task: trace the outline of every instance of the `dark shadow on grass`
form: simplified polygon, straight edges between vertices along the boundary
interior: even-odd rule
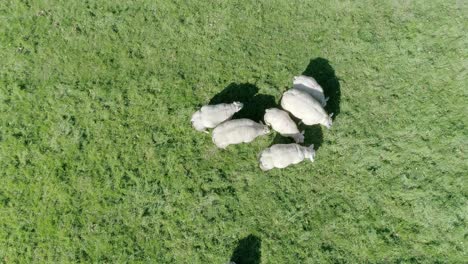
[[[242,110],[235,114],[233,118],[247,118],[253,120],[257,122],[263,121],[266,109],[274,107],[277,107],[274,96],[262,94],[257,94],[252,98],[244,103]]]
[[[240,102],[244,104],[244,106],[241,111],[240,111],[233,116],[233,119],[246,118],[256,121],[256,122],[263,121],[263,117],[266,109],[278,106],[276,102],[274,97],[270,95],[258,94],[259,88],[255,85],[247,83],[241,84],[231,83],[227,87],[217,94],[210,100],[209,104],[231,103],[236,101]]]
[[[236,101],[245,103],[257,94],[260,89],[255,85],[248,83],[236,84],[238,83],[231,83],[225,88],[211,99],[209,103],[211,105],[225,103],[231,103]]]
[[[305,132],[304,137],[304,141],[303,145],[308,146],[309,146],[314,143],[314,149],[317,150],[320,148],[323,142],[323,136],[322,127],[319,125],[314,125],[312,126],[308,126],[304,127]]]
[[[238,244],[231,257],[231,261],[235,262],[237,264],[261,264],[261,239],[254,235],[250,235],[245,238],[241,239]]]
[[[314,150],[318,150],[321,146],[323,142],[323,134],[321,125],[306,126],[302,124],[302,125],[298,126],[298,127],[301,132],[305,130],[304,137],[304,143],[300,144],[304,146],[309,146],[314,143]],[[295,143],[295,142],[292,138],[286,137],[281,136],[280,134],[276,134],[276,135],[272,143],[273,144],[286,144]],[[293,120],[297,121],[297,119],[293,118]]]
[[[329,61],[326,59],[320,57],[311,60],[308,65],[302,74],[308,76],[315,78],[317,82],[321,85],[324,91],[325,97],[329,97],[325,110],[329,113],[333,113],[333,120],[339,115],[340,111],[340,107],[341,93],[339,80],[335,73],[335,72]]]

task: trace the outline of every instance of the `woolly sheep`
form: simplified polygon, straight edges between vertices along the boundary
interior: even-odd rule
[[[270,133],[268,126],[255,122],[249,119],[233,119],[225,122],[217,126],[213,131],[212,135],[212,139],[216,146],[220,148],[225,149],[229,145],[233,144],[248,143],[253,141],[256,137]]]
[[[328,128],[330,128],[332,124],[331,114],[330,117],[325,111],[319,102],[307,93],[296,89],[292,89],[285,92],[281,100],[281,104],[282,108],[288,111],[293,115],[301,120],[304,124],[309,125],[319,124],[323,125]]]
[[[221,123],[227,120],[231,119],[234,114],[242,109],[243,104],[239,102],[234,102],[230,104],[226,104],[208,105],[204,106],[193,114],[191,120],[192,126],[198,131],[206,132],[206,128],[214,128]]]
[[[316,99],[323,107],[326,106],[326,101],[327,103],[328,98],[325,98],[323,89],[322,88],[313,77],[303,76],[305,75],[301,75],[299,76],[295,76],[293,79],[293,88],[299,90],[306,92]]]
[[[293,143],[291,144],[277,144],[270,147],[266,149],[261,152],[259,160],[260,168],[265,171],[275,168],[284,168],[290,165],[299,163],[305,159],[309,159],[313,162],[314,161],[315,151],[312,145],[308,147],[301,146],[297,144]]]
[[[272,128],[283,136],[290,137],[294,139],[296,143],[304,143],[304,131],[300,133],[296,125],[287,112],[276,108],[271,108],[266,110],[264,117],[265,124],[271,126]]]

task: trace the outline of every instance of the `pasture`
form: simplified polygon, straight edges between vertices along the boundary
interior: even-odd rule
[[[468,6],[466,1],[421,0],[357,1],[338,0],[200,1],[108,1],[56,1],[2,0],[0,6],[0,263],[226,263],[232,258],[236,263],[466,263],[468,210],[467,147]],[[217,149],[208,134],[197,132],[190,126],[190,117],[201,105],[239,99],[247,106],[235,116],[262,120],[264,108],[277,105],[282,93],[291,87],[293,75],[313,75],[331,98],[327,110],[335,114],[332,129],[315,126],[306,128],[306,145],[314,143],[317,151],[315,162],[305,162],[282,170],[260,171],[257,160],[258,153],[275,143],[292,141],[272,133],[249,144],[230,146],[225,150]]]

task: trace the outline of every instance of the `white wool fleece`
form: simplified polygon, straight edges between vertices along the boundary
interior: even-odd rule
[[[308,147],[301,146],[297,144],[293,143],[291,144],[277,144],[270,147],[262,151],[259,161],[261,169],[265,171],[275,168],[284,168],[290,165],[299,163],[305,159],[309,159],[314,162],[315,151],[312,145]]]
[[[265,111],[264,122],[268,125],[272,127],[272,128],[283,136],[290,137],[294,139],[296,143],[303,143],[304,139],[303,133],[299,132],[297,126],[286,111],[275,108],[270,108]]]
[[[231,119],[234,114],[242,109],[243,104],[239,102],[235,102],[230,104],[226,104],[208,105],[204,106],[193,114],[191,120],[192,125],[196,130],[201,131],[206,131],[207,128],[213,128],[225,121]]]
[[[268,126],[255,122],[249,119],[236,119],[227,121],[221,124],[214,129],[212,135],[212,139],[216,146],[223,149],[232,144],[248,143],[253,141],[256,137],[268,134],[269,130]]]
[[[309,77],[304,75],[299,75],[301,76],[295,76],[293,79],[293,89],[295,89],[303,91],[308,93],[318,101],[319,101],[322,106],[325,107],[328,99],[326,99],[324,93],[323,89],[313,77]]]
[[[323,125],[328,128],[331,128],[332,122],[331,115],[329,116],[318,101],[311,96],[307,93],[296,89],[292,89],[285,92],[282,97],[281,102],[282,108],[286,110],[296,117],[300,119],[304,124],[309,125],[319,124]]]

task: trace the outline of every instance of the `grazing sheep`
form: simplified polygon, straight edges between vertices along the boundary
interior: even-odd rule
[[[272,128],[283,136],[290,137],[294,139],[296,143],[304,143],[304,131],[300,133],[296,125],[287,112],[276,108],[271,108],[266,110],[264,117],[264,120],[266,124],[272,127]]]
[[[207,105],[202,107],[202,108],[194,113],[191,119],[192,125],[197,131],[207,132],[206,131],[207,128],[214,128],[221,123],[227,120],[231,119],[234,114],[242,109],[243,104],[239,102],[233,102],[235,103],[227,104]]]
[[[259,161],[261,170],[266,171],[275,168],[284,168],[290,165],[299,163],[305,159],[309,159],[313,162],[314,161],[315,151],[312,145],[308,147],[304,147],[294,143],[290,144],[277,144],[270,147],[266,149],[261,152]]]
[[[256,137],[270,133],[268,126],[255,122],[249,119],[233,119],[225,122],[217,126],[213,131],[212,135],[212,139],[216,146],[220,148],[225,149],[229,145],[233,144],[248,143],[253,141]]]
[[[288,111],[293,115],[301,120],[304,124],[309,125],[319,124],[323,125],[328,128],[331,128],[332,122],[331,115],[329,116],[318,101],[311,96],[307,93],[296,89],[292,89],[285,92],[282,97],[281,102],[282,108]]]
[[[293,88],[299,90],[303,91],[308,93],[318,101],[319,101],[322,106],[326,106],[326,101],[327,103],[328,98],[325,98],[323,89],[322,88],[317,82],[314,78],[302,75],[298,76],[293,77]]]

